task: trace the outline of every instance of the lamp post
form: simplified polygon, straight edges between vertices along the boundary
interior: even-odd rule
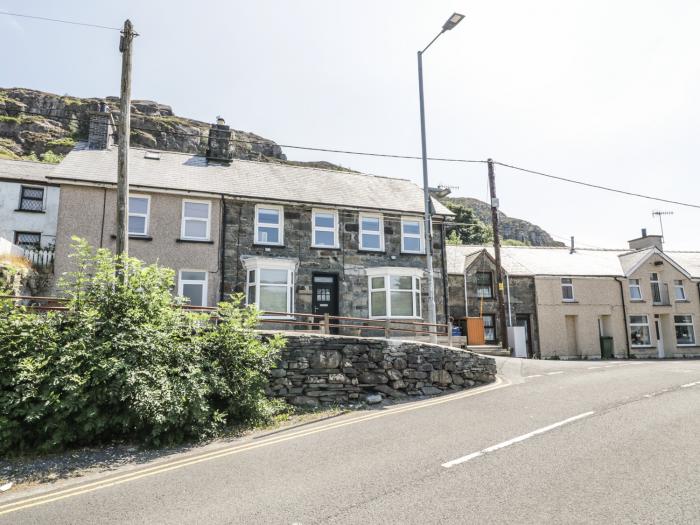
[[[420,108],[421,132],[422,160],[424,203],[424,240],[427,262],[428,284],[428,323],[436,324],[436,311],[434,278],[433,259],[431,206],[428,177],[426,135],[424,100],[422,57],[426,50],[445,32],[452,29],[465,17],[461,14],[455,12],[447,20],[440,31],[423,50],[417,52],[418,66],[419,94]],[[430,327],[431,341],[436,342],[437,336]]]

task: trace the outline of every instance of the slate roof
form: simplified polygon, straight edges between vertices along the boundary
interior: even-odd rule
[[[577,249],[572,255],[568,247],[528,247],[502,246],[501,251],[502,266],[507,274],[514,276],[553,275],[570,276],[616,276],[623,277],[642,260],[653,252],[653,247],[635,251],[631,250]],[[463,274],[464,271],[485,248],[493,257],[494,253],[492,246],[446,246],[448,274]],[[686,271],[691,277],[700,279],[700,252],[682,251],[663,251],[664,255]]]
[[[259,162],[234,159],[230,165],[209,164],[204,156],[161,151],[156,152],[160,160],[145,159],[146,150],[132,147],[129,158],[129,181],[131,185],[147,188],[200,192],[269,200],[415,213],[423,213],[423,190],[409,180],[267,162]],[[106,150],[89,150],[84,143],[80,143],[65,158],[52,175],[52,179],[115,184],[117,179],[117,147]],[[436,214],[447,216],[454,215],[444,206],[433,199]]]
[[[52,173],[57,165],[38,162],[34,161],[18,160],[0,159],[0,179],[47,183],[47,176]]]

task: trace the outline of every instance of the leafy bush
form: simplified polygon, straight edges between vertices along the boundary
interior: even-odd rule
[[[0,454],[50,450],[115,441],[136,441],[156,446],[215,435],[232,424],[262,420],[271,410],[264,393],[267,375],[284,340],[262,341],[254,331],[258,312],[241,306],[241,297],[219,304],[217,324],[212,323],[208,314],[194,314],[181,309],[171,295],[174,271],[154,265],[146,265],[135,259],[119,259],[103,248],[94,253],[84,241],[77,241],[73,255],[77,268],[62,285],[68,300],[68,312],[42,314],[6,303],[0,305]],[[117,270],[123,271],[126,279],[120,279]]]

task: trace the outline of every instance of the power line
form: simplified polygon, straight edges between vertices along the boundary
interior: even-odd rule
[[[600,185],[577,180],[553,175],[512,165],[494,161],[495,164],[512,169],[536,175],[561,181],[588,187],[625,195],[652,200],[688,207],[700,209],[700,205],[667,199],[618,189]]]
[[[543,177],[619,194],[681,206],[700,209],[700,204],[695,204],[642,194],[554,175],[505,163],[494,161],[496,165]],[[275,145],[281,148],[285,148],[321,152],[373,157],[415,160],[420,160],[421,156],[416,156],[334,149],[308,146],[281,144],[270,141],[251,141],[233,138],[228,141],[232,143],[267,146]],[[207,135],[200,133],[187,133],[136,126],[132,126],[132,129],[157,133],[173,136],[184,136],[206,138]],[[46,117],[50,119],[82,121],[76,116],[54,115],[18,109],[9,108],[12,112]],[[437,157],[428,157],[428,160],[442,162],[469,163],[487,163],[487,160],[480,160]],[[0,109],[8,109],[6,105],[0,105]]]
[[[36,16],[2,11],[0,11],[0,15],[4,15],[9,16],[25,18],[53,22],[66,24],[82,26],[110,30],[121,31],[121,28],[118,28],[89,23],[85,23],[67,20]]]

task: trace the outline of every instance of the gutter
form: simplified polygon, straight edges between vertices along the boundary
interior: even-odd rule
[[[446,230],[444,222],[440,223],[441,241],[441,266],[443,290],[443,296],[445,323],[448,323],[449,319],[449,306],[448,302],[449,298],[448,291],[448,277],[446,263]],[[451,337],[451,333],[447,335]]]
[[[224,281],[225,259],[225,248],[224,244],[225,240],[225,233],[226,211],[224,198],[224,194],[221,194],[220,226],[219,255],[220,260],[219,265],[220,274],[219,277],[220,281],[219,286],[219,297],[220,301],[224,301]]]
[[[620,288],[620,292],[622,304],[623,314],[623,324],[625,329],[626,343],[626,353],[627,359],[630,359],[630,343],[628,326],[628,322],[626,306],[624,294],[624,290],[622,281],[620,281],[618,277],[615,277],[615,281],[619,284]],[[699,285],[699,293],[700,291],[700,282]]]

